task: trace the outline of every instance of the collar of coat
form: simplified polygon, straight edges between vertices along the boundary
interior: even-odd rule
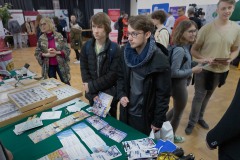
[[[148,39],[148,41],[146,45],[140,54],[137,53],[136,49],[132,48],[131,49],[130,43],[127,43],[126,47],[124,51],[124,56],[125,62],[129,68],[130,67],[133,68],[142,66],[150,60],[153,54],[154,50],[155,42],[152,36]]]

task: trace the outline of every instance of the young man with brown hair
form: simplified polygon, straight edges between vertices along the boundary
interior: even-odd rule
[[[117,73],[118,61],[120,54],[120,49],[118,45],[109,39],[109,34],[111,31],[111,21],[109,17],[105,13],[101,12],[92,16],[90,21],[93,35],[93,38],[87,41],[82,48],[80,56],[80,61],[81,61],[80,65],[83,84],[83,87],[85,91],[85,96],[89,101],[92,106],[94,101],[98,99],[98,92],[104,92],[113,96],[114,98],[111,105],[110,114],[114,117],[116,117],[116,110],[117,106],[116,93]]]
[[[170,39],[170,35],[167,29],[164,25],[164,24],[166,20],[167,16],[165,12],[166,11],[160,10],[156,10],[158,11],[154,11],[151,16],[152,20],[154,24],[157,28],[155,32],[154,37],[156,42],[161,44],[166,48],[168,47]]]
[[[203,63],[209,62],[209,65],[203,67],[203,71],[195,76],[195,94],[193,99],[191,112],[189,117],[189,121],[185,131],[186,134],[191,134],[194,127],[196,123],[205,129],[209,129],[208,125],[203,118],[205,111],[207,105],[210,98],[217,86],[220,87],[225,83],[229,69],[230,62],[236,58],[239,52],[240,40],[240,28],[237,23],[229,20],[230,17],[234,9],[235,0],[219,0],[217,7],[218,18],[212,22],[202,27],[197,36],[197,39],[195,43],[192,47],[191,52],[194,57]]]
[[[168,109],[170,96],[171,84],[170,66],[167,58],[155,44],[155,40],[151,34],[154,29],[154,25],[149,17],[144,15],[130,17],[128,24],[128,42],[125,47],[124,52],[121,57],[119,65],[119,77],[117,85],[117,96],[120,101],[120,120],[131,126],[139,131],[148,135],[151,130],[156,131],[160,129],[166,120],[166,113]]]

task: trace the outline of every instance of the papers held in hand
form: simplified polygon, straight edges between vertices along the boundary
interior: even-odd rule
[[[107,94],[102,92],[101,91],[98,95],[98,99],[94,101],[93,108],[93,113],[101,117],[106,117],[106,116],[108,113],[111,107],[111,103],[113,99],[113,96]]]

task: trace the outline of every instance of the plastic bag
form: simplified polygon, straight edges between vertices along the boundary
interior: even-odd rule
[[[162,128],[158,131],[154,133],[153,131],[153,129],[150,133],[149,137],[153,139],[157,140],[161,139],[165,141],[168,140],[170,140],[172,143],[174,140],[174,138],[173,129],[169,121],[167,121],[163,123]]]

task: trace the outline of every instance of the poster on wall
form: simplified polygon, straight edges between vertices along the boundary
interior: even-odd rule
[[[196,7],[204,9],[203,10],[204,13],[205,11],[205,15],[206,23],[212,22],[217,16],[216,10],[217,8],[217,4],[211,4],[207,5],[199,5]]]
[[[54,10],[55,12],[55,17],[56,15],[59,19],[61,25],[64,26],[65,31],[69,32],[70,30],[69,23],[68,10],[66,9],[56,9]]]
[[[24,11],[23,14],[26,21],[28,17],[29,18],[30,18],[31,21],[35,21],[36,19],[36,17],[39,13],[36,11]]]
[[[118,31],[113,28],[115,27],[113,27],[115,22],[117,21],[120,16],[120,9],[108,9],[108,16],[110,17],[111,21],[111,25],[112,31],[109,35],[110,40],[111,40],[115,42],[117,42],[117,39]]]
[[[11,15],[13,18],[14,19],[18,21],[21,26],[25,21],[24,22],[23,11],[21,10],[10,10],[8,11],[12,14]]]
[[[173,6],[175,7],[170,7],[169,11],[172,12],[173,17],[176,19],[178,18],[178,13],[177,12],[179,7],[184,7],[184,8],[186,12],[186,6]]]
[[[169,3],[163,3],[161,4],[153,4],[152,7],[152,12],[156,11],[157,10],[165,10],[163,11],[168,12],[169,8]]]
[[[93,12],[94,10],[94,14],[101,12],[103,12],[103,9],[94,9]]]
[[[39,14],[40,14],[44,17],[48,17],[51,18],[55,16],[55,14],[54,10],[38,10]]]
[[[149,15],[151,11],[150,9],[138,9],[138,15]]]

